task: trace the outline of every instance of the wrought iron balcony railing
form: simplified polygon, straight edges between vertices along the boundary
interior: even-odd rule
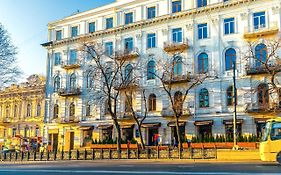
[[[81,67],[81,62],[82,61],[78,60],[73,62],[68,61],[64,61],[61,63],[61,67],[64,69],[68,69],[66,70],[71,69],[76,69]]]
[[[138,48],[135,48],[131,49],[127,49],[120,51],[116,51],[115,54],[115,58],[118,60],[129,60],[134,59],[139,57],[139,52]]]
[[[261,37],[271,35],[277,34],[279,30],[278,24],[277,22],[273,22],[268,24],[263,24],[255,26],[249,26],[245,27],[244,32],[244,38],[248,39]]]
[[[166,84],[170,84],[183,83],[190,82],[191,80],[191,76],[188,74],[184,75],[175,75],[172,77],[167,76],[167,77],[164,78],[164,83]]]
[[[182,52],[188,49],[189,47],[188,43],[188,39],[186,39],[181,42],[165,42],[164,45],[164,50],[169,53],[170,52]]]
[[[69,89],[65,88],[61,88],[60,90],[59,88],[58,94],[61,96],[76,96],[81,94],[81,89],[79,88],[71,88]]]

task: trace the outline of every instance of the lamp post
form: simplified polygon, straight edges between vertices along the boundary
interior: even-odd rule
[[[233,110],[234,108],[233,113],[233,138],[234,144],[233,149],[238,149],[237,140],[237,96],[236,79],[236,63],[237,62],[233,61],[233,100],[234,98],[233,106]]]

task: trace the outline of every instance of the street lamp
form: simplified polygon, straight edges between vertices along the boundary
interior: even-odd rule
[[[237,140],[237,121],[236,123],[237,119],[237,96],[236,79],[236,63],[234,59],[233,61],[233,89],[233,99],[234,97],[233,107],[234,111],[233,112],[233,138],[234,144],[233,149],[236,150],[238,149]]]

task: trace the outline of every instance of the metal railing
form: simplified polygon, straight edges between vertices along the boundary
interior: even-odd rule
[[[37,151],[17,152],[5,152],[0,154],[0,161],[51,161],[74,160],[85,160],[108,159],[217,159],[217,149],[197,148],[199,149],[191,148],[181,149],[177,148],[156,146],[158,147],[149,147],[146,149],[129,149],[131,148],[126,149],[122,149],[119,155],[116,149],[82,149],[66,151],[51,151],[41,152]]]

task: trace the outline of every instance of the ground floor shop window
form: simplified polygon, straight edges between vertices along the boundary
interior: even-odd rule
[[[258,139],[262,138],[262,134],[264,130],[266,123],[264,122],[258,122],[260,123],[256,123],[256,129],[257,133],[255,134],[257,134],[257,138],[260,138]]]
[[[90,129],[84,130],[83,131],[83,146],[87,146],[91,145],[93,141],[92,136],[93,130],[91,127]]]
[[[202,126],[197,126],[198,130],[198,134],[199,138],[203,139],[204,138],[208,137],[209,139],[212,135],[212,125],[200,125]]]
[[[232,141],[233,139],[233,124],[225,124],[225,129],[226,137],[227,141]],[[242,136],[242,131],[241,133],[242,129],[242,125],[243,124],[239,123],[237,125],[237,134],[238,138],[240,136]]]
[[[134,128],[135,127],[132,126],[128,127],[122,128],[122,139],[127,142],[132,141],[134,137]]]
[[[178,144],[178,137],[176,129],[176,126],[171,126],[171,144],[175,146],[179,145]],[[179,131],[182,143],[184,141],[185,135],[185,126],[179,126]]]
[[[159,129],[155,127],[153,128],[147,128],[148,132],[148,146],[153,146],[151,145],[155,146],[159,144]]]
[[[54,151],[58,149],[58,134],[57,133],[55,134],[49,134],[48,137],[49,142],[48,143],[48,150],[50,151]]]
[[[102,129],[102,139],[103,141],[107,141],[112,140],[112,128],[105,128],[107,129]]]

